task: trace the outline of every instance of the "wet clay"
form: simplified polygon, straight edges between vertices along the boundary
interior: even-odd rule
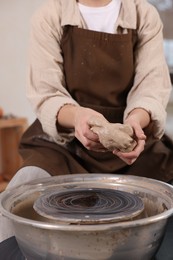
[[[137,144],[133,136],[134,136],[133,130],[131,126],[130,125],[115,123],[111,123],[106,120],[99,117],[93,117],[89,120],[89,124],[90,126],[92,131],[98,135],[100,143],[107,149],[111,151],[116,150],[118,150],[122,152],[129,152],[133,150]]]
[[[66,221],[65,223],[63,220],[59,221],[58,220],[47,217],[45,217],[39,214],[35,211],[33,206],[35,202],[39,197],[40,196],[37,192],[26,198],[25,199],[14,204],[10,211],[14,214],[23,218],[29,219],[31,220],[40,221],[45,223],[62,224],[69,225],[67,224],[71,224]],[[128,220],[130,221],[134,221],[134,220],[146,218],[157,215],[163,212],[168,210],[168,209],[164,202],[159,198],[142,192],[137,195],[142,199],[144,206],[144,210],[138,215]],[[98,215],[98,219],[97,224],[101,223],[100,222],[99,213]],[[125,220],[123,220],[119,222],[123,222]]]

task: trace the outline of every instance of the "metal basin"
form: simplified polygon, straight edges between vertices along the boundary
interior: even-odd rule
[[[124,260],[129,258],[135,260],[148,260],[152,258],[160,247],[164,234],[168,219],[173,213],[173,187],[165,183],[151,179],[139,177],[118,175],[102,174],[76,174],[71,175],[52,177],[36,180],[11,190],[3,192],[0,197],[0,212],[6,217],[10,219],[13,224],[17,241],[21,250],[28,260],[46,259],[51,260],[59,259],[68,260],[116,260]],[[142,201],[144,205],[144,211],[139,215],[133,218],[116,222],[111,221],[104,223],[102,221],[95,223],[69,223],[60,219],[50,219],[40,215],[33,209],[33,205],[39,197],[53,190],[63,192],[70,190],[78,191],[80,189],[106,189],[127,192],[139,197]]]

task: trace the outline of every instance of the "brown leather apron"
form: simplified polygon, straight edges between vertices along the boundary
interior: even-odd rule
[[[82,106],[91,108],[101,113],[111,122],[118,123],[122,123],[124,110],[126,103],[127,95],[132,86],[134,75],[133,58],[134,38],[131,30],[126,34],[111,34],[92,31],[70,26],[67,26],[64,31],[61,44],[64,61],[64,70],[67,89],[75,100]],[[40,122],[36,120],[25,133],[22,138],[19,151],[24,160],[23,166],[27,166],[31,165],[40,167],[46,170],[52,175],[58,175],[80,173],[105,173],[128,174],[148,177],[166,181],[173,179],[173,143],[165,137],[167,142],[151,140],[146,146],[145,150],[134,164],[129,166],[110,152],[100,153],[86,150],[83,145],[75,138],[66,148],[41,138],[43,132]]]

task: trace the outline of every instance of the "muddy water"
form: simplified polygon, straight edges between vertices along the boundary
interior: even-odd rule
[[[16,202],[15,203],[11,209],[11,212],[16,215],[27,219],[39,221],[49,223],[60,223],[55,220],[51,219],[49,219],[40,215],[34,210],[33,205],[35,201],[40,195],[37,191],[36,193],[35,193],[31,196],[26,198],[22,201]],[[168,210],[165,203],[164,204],[163,200],[147,194],[141,194],[140,198],[141,198],[144,204],[144,209],[142,213],[136,217],[130,220],[133,221],[137,219],[148,218],[146,217],[154,216],[167,210]]]

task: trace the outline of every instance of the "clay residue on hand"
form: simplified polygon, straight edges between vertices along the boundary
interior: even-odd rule
[[[100,143],[107,149],[111,151],[116,150],[118,150],[122,152],[130,152],[134,149],[137,144],[137,143],[134,138],[133,128],[129,125],[117,123],[111,123],[106,120],[99,117],[92,117],[88,122],[90,126],[92,131],[98,135]]]

